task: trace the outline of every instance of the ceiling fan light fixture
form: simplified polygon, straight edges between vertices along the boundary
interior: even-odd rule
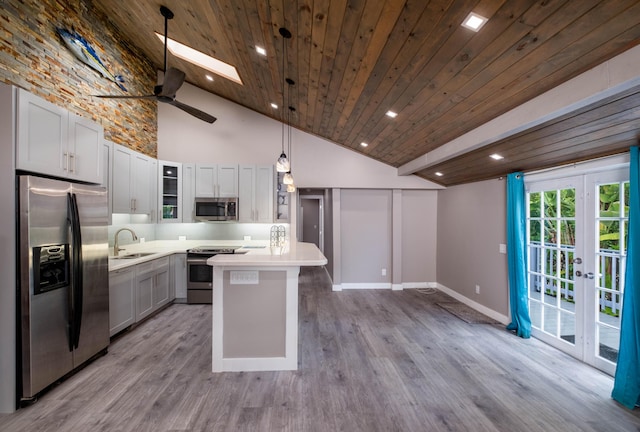
[[[477,32],[485,25],[488,19],[478,14],[471,12],[465,19],[462,24],[462,26],[471,30]]]
[[[167,48],[173,55],[177,57],[230,80],[242,85],[243,84],[235,67],[185,45],[170,38],[167,38]],[[165,36],[155,32],[156,35],[164,44]]]

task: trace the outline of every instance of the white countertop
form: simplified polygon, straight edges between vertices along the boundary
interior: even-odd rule
[[[134,243],[123,246],[123,250],[119,252],[120,257],[135,253],[151,253],[144,257],[124,259],[109,255],[109,271],[116,271],[142,263],[166,256],[178,253],[185,253],[189,249],[201,246],[228,246],[241,247],[236,251],[251,253],[255,251],[260,251],[269,250],[268,241],[262,240],[159,240],[140,243]],[[108,252],[113,253],[113,246]],[[252,249],[257,247],[261,249]]]
[[[317,247],[315,244],[299,242],[286,247],[281,251],[275,249],[272,253],[272,248],[268,247],[260,249],[242,249],[238,252],[248,251],[243,254],[238,253],[234,254],[222,254],[211,257],[207,260],[207,264],[212,266],[227,267],[274,267],[278,266],[282,267],[293,266],[321,266],[327,264],[327,259]]]

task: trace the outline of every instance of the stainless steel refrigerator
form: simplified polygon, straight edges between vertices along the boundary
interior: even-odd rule
[[[17,178],[18,222],[18,310],[20,319],[19,334],[19,362],[22,371],[19,376],[18,395],[21,401],[33,400],[38,393],[96,355],[105,352],[109,342],[109,298],[108,281],[107,196],[105,188],[19,174]]]

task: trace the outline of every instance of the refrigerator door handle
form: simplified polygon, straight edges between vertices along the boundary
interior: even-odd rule
[[[67,192],[67,219],[71,250],[72,251],[71,262],[72,269],[71,276],[71,282],[68,289],[67,304],[67,318],[68,334],[69,352],[73,351],[74,347],[75,328],[74,327],[74,303],[73,286],[75,279],[75,274],[73,271],[73,266],[75,261],[75,257],[73,254],[75,253],[74,234],[75,223],[74,222],[74,214],[71,194]]]
[[[80,335],[83,303],[83,279],[82,244],[79,214],[77,204],[76,195],[70,193],[68,196],[69,210],[71,223],[72,241],[72,286],[70,290],[72,298],[72,307],[71,342],[74,349],[78,348]]]

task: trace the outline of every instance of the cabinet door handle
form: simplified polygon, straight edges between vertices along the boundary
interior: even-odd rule
[[[68,171],[69,163],[69,154],[66,152],[64,152],[63,155],[63,169],[64,171]]]
[[[76,172],[76,157],[74,153],[69,153],[69,172],[74,173]]]
[[[133,213],[135,210],[135,199],[132,198],[130,204],[130,208]]]

